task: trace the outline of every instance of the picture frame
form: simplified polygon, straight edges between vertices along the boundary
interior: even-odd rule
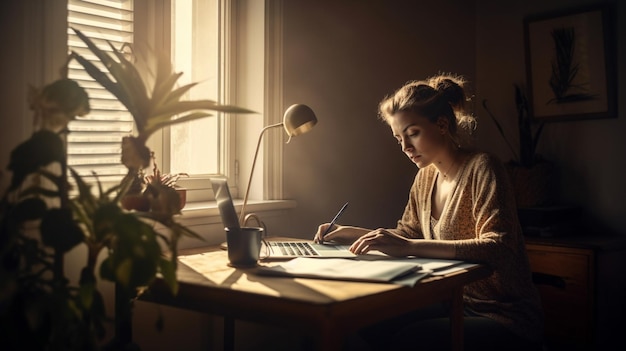
[[[610,4],[605,3],[564,11],[525,16],[524,23],[525,54],[529,111],[533,119],[545,122],[588,119],[613,118],[617,117],[617,98],[616,53],[615,44],[612,34],[611,11]]]

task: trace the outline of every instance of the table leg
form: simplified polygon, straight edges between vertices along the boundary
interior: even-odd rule
[[[224,341],[223,339],[224,347],[224,351],[233,351],[234,349],[235,326],[235,322],[234,318],[224,316],[224,329],[223,333]]]
[[[451,335],[451,344],[452,350],[458,351],[463,350],[464,346],[464,323],[463,294],[463,288],[458,288],[453,290],[452,297],[450,313]]]

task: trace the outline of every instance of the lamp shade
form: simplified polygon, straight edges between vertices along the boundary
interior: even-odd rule
[[[291,139],[291,137],[305,133],[311,130],[317,122],[316,116],[312,109],[306,105],[300,104],[291,105],[285,112],[283,119],[283,125],[285,130],[289,137],[288,143]]]

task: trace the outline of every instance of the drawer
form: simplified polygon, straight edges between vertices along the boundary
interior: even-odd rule
[[[539,291],[541,298],[546,320],[546,336],[586,343],[591,339],[593,304],[593,276],[591,272],[593,265],[593,253],[585,250],[560,250],[548,247],[541,247],[537,249],[529,246],[527,250],[529,260],[534,281]]]
[[[559,252],[544,250],[536,250],[529,248],[527,251],[531,269],[532,272],[541,274],[547,276],[552,276],[561,278],[566,285],[574,285],[586,287],[589,285],[592,254],[578,253]]]

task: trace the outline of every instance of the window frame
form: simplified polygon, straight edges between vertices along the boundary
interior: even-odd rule
[[[153,1],[137,1],[135,4],[135,41],[144,41],[156,50],[166,52],[171,56],[172,39],[171,38],[172,24],[171,11],[172,5],[171,0],[157,0]],[[170,173],[170,132],[169,128],[164,128],[154,133],[147,141],[147,146],[154,152],[156,160],[162,172],[165,173]],[[187,203],[213,200],[211,190],[204,184],[208,184],[208,176],[202,176],[192,175],[188,178],[183,178],[179,179],[178,184],[187,189]],[[220,118],[220,116],[206,117],[209,118]]]
[[[236,85],[240,88],[236,92],[236,104],[259,112],[262,116],[234,116],[233,121],[238,125],[236,138],[241,141],[237,144],[237,169],[238,183],[244,187],[247,183],[257,140],[263,127],[282,122],[284,109],[283,94],[283,58],[282,35],[283,25],[282,20],[283,0],[267,0],[263,1],[247,0],[234,0],[237,4],[235,20],[239,23],[246,22],[245,29],[237,28],[237,57],[245,57],[248,62],[238,62],[236,69]],[[269,130],[263,137],[262,147],[259,154],[249,196],[250,201],[278,200],[283,198],[283,146],[286,141],[286,133],[280,128]],[[243,128],[239,126],[242,120],[246,120]],[[254,47],[255,43],[262,43],[261,47]],[[239,195],[243,197],[243,188]],[[260,12],[264,16],[257,16]],[[262,37],[257,37],[261,33]]]
[[[228,32],[223,34],[235,37],[237,45],[226,46],[222,62],[226,62],[231,58],[239,58],[225,73],[234,84],[223,89],[226,103],[240,106],[259,112],[252,115],[226,115],[219,127],[231,136],[223,141],[222,169],[227,177],[238,208],[247,183],[257,139],[264,126],[282,122],[284,107],[283,103],[282,36],[282,18],[283,0],[221,0],[227,10],[223,12],[223,20]],[[283,146],[287,138],[281,127],[265,132],[249,197],[248,210],[256,212],[275,211],[279,214],[296,206],[295,201],[283,200]],[[208,225],[209,233],[224,235],[208,177],[193,177],[179,180],[181,185],[195,187],[198,194],[188,193],[188,201],[181,218],[181,223],[195,228]],[[134,9],[134,27],[135,43],[143,39],[149,44],[161,43],[162,47],[170,47],[170,40],[167,34],[171,31],[169,17],[170,0],[136,1]],[[55,29],[46,33],[57,33],[58,40],[44,40],[43,47],[57,56],[56,64],[49,64],[43,69],[46,77],[55,77],[65,57],[60,48],[67,50],[66,21],[60,21],[63,14],[67,20],[67,3],[64,1],[48,13],[55,14],[56,21],[46,23]],[[167,129],[156,132],[147,145],[158,155],[169,155],[163,147],[169,142]],[[167,160],[160,158],[159,164],[169,168]],[[236,26],[244,21],[252,21],[243,26]]]
[[[283,106],[282,95],[282,0],[220,0],[222,26],[220,39],[222,43],[221,58],[223,76],[221,90],[224,103],[237,105],[259,112],[253,115],[235,115],[219,116],[222,139],[220,162],[221,174],[198,176],[180,179],[179,184],[188,189],[188,203],[213,201],[209,176],[226,176],[234,197],[241,198],[248,179],[258,133],[264,126],[281,122]],[[264,137],[250,194],[251,201],[282,199],[283,194],[282,187],[282,155],[285,136],[282,131],[268,132]],[[150,44],[162,43],[161,49],[171,48],[169,13],[172,0],[161,0],[152,2],[141,2],[141,8],[135,7],[136,41],[145,40]],[[169,171],[169,129],[163,129],[149,140],[149,146],[156,154],[164,172]],[[164,25],[155,25],[158,17]]]

